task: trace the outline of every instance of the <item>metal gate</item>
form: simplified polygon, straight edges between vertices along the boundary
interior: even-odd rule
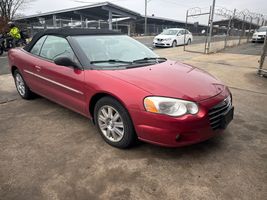
[[[208,45],[208,37],[210,30],[211,25],[209,24],[212,22],[210,18],[211,18],[211,12],[212,8],[211,7],[207,9],[202,9],[198,7],[195,7],[188,10],[187,9],[186,16],[186,21],[185,28],[191,32],[193,36],[193,39],[189,45],[185,45],[184,48],[185,51],[202,53],[206,53]],[[183,39],[185,40],[186,36],[186,32]],[[185,41],[183,42],[186,43]]]
[[[221,7],[216,7],[213,0],[213,5],[208,8],[199,8],[197,7],[187,10],[186,17],[186,23],[185,27],[193,34],[193,40],[192,45],[184,46],[184,50],[186,51],[204,53],[206,54],[213,53],[220,51],[228,47],[236,46],[250,41],[253,34],[255,30],[262,26],[267,24],[265,17],[261,14],[256,13],[252,13],[246,9],[247,10],[239,11],[237,9],[231,10]]]

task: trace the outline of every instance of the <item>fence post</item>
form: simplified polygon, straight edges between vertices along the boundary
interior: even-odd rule
[[[262,51],[260,60],[260,64],[258,72],[259,76],[260,75],[264,74],[261,72],[264,72],[262,71],[267,72],[266,70],[263,70],[263,64],[264,64],[267,51],[267,37],[265,37],[264,44]],[[267,30],[266,33],[267,35]]]
[[[244,33],[244,27],[245,19],[245,15],[243,12],[242,26],[242,31],[239,37],[239,40],[238,45],[242,44],[241,43],[241,38],[243,37]]]
[[[233,18],[234,19],[236,11],[236,9],[234,9],[233,15],[230,17],[228,25],[227,32],[225,39],[224,47],[225,49],[227,45],[227,41],[229,36],[232,23]]]
[[[257,27],[258,29],[259,27],[260,18],[258,16]]]
[[[249,32],[247,38],[247,42],[249,42],[250,35],[251,33],[252,19],[253,19],[251,15],[250,17],[250,21]]]
[[[211,12],[210,23],[210,27],[208,39],[208,44],[207,53],[210,53],[210,48],[211,40],[213,29],[213,23],[215,8],[215,0],[213,0],[213,2]]]
[[[186,16],[185,29],[187,29],[188,17],[188,11],[187,9]],[[184,33],[184,45],[183,49],[185,52],[185,48],[186,44],[185,46],[186,35]]]

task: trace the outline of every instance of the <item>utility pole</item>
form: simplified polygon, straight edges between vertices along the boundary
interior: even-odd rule
[[[145,22],[144,35],[147,35],[147,2],[148,4],[147,0],[145,0]]]

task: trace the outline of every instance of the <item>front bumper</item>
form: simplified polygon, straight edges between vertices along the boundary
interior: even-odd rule
[[[133,119],[136,131],[139,139],[147,142],[163,146],[172,147],[178,147],[192,144],[204,141],[222,132],[222,129],[212,130],[209,117],[209,109],[218,104],[224,100],[226,96],[225,94],[221,94],[213,98],[199,103],[199,110],[198,114],[194,115],[187,115],[180,117],[171,117],[163,115],[151,113],[144,111],[131,110],[131,114]],[[231,105],[230,109],[234,108]]]
[[[153,42],[153,46],[156,47],[171,47],[172,45],[172,40],[165,41],[161,41],[155,40]]]
[[[253,36],[252,38],[252,42],[264,42],[265,38],[265,36]]]

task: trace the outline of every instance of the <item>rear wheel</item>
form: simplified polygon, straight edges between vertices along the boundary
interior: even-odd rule
[[[177,46],[177,43],[175,39],[172,44],[172,46],[173,48]]]
[[[187,44],[188,45],[192,44],[191,43],[191,39],[188,39]]]
[[[34,97],[34,93],[32,92],[31,91],[24,80],[22,76],[18,70],[15,70],[14,73],[14,78],[16,87],[19,94],[23,99],[32,99]]]
[[[133,145],[136,140],[136,136],[132,122],[130,117],[127,111],[118,101],[111,97],[104,97],[99,100],[96,104],[94,111],[94,118],[96,125],[100,132],[104,140],[109,144],[115,147],[120,148],[127,148]]]

